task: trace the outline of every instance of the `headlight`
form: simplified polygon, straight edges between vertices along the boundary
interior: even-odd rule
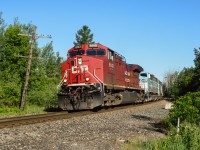
[[[81,65],[82,63],[82,58],[78,58],[78,64]]]
[[[64,78],[64,83],[67,82],[66,78],[65,80]]]
[[[84,80],[89,81],[89,78],[88,77]]]

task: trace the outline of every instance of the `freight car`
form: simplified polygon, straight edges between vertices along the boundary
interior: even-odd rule
[[[75,46],[68,50],[68,56],[67,60],[62,63],[62,79],[58,86],[59,90],[58,95],[58,104],[61,109],[66,110],[73,110],[92,109],[103,106],[111,106],[116,105],[133,103],[159,99],[162,95],[162,83],[156,78],[152,75],[148,73],[143,72],[143,68],[136,64],[127,64],[124,57],[113,50],[99,43],[93,43],[91,44],[84,44]]]

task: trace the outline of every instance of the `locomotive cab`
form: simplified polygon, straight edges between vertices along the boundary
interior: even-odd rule
[[[62,63],[62,75],[63,79],[59,85],[59,94],[58,92],[59,100],[59,106],[63,109],[71,110],[86,109],[92,109],[101,105],[103,100],[103,93],[104,89],[103,80],[103,60],[107,58],[106,55],[106,50],[104,46],[97,44],[84,44],[80,46],[76,46],[72,48],[68,51],[68,56],[67,60]]]

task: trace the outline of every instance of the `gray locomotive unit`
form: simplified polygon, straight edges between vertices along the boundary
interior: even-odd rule
[[[144,88],[145,96],[145,101],[148,101],[157,100],[161,98],[162,98],[163,95],[162,82],[155,77],[154,75],[147,72],[141,72],[139,77],[140,81],[140,86],[143,90]]]

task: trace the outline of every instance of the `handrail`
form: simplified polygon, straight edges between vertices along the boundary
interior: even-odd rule
[[[94,77],[99,81],[101,82],[99,83],[104,83],[96,76],[95,71],[97,69],[94,69]]]
[[[92,75],[91,71],[90,73],[88,69],[87,71],[95,80],[96,78],[96,82],[97,81],[100,83],[101,87],[100,93],[101,91],[102,93],[103,87],[103,82],[97,77],[95,73],[95,68]],[[94,74],[94,75],[93,76],[93,74]]]
[[[69,77],[68,76],[68,73],[66,69],[63,77],[59,84],[58,84],[57,88],[59,91],[59,89],[63,83],[65,78]]]
[[[98,82],[99,80],[101,84],[99,85],[101,85],[101,89],[100,92],[102,92],[104,87],[103,85],[105,84],[97,77],[95,73],[95,68],[94,70],[94,78],[95,76],[98,80]]]

